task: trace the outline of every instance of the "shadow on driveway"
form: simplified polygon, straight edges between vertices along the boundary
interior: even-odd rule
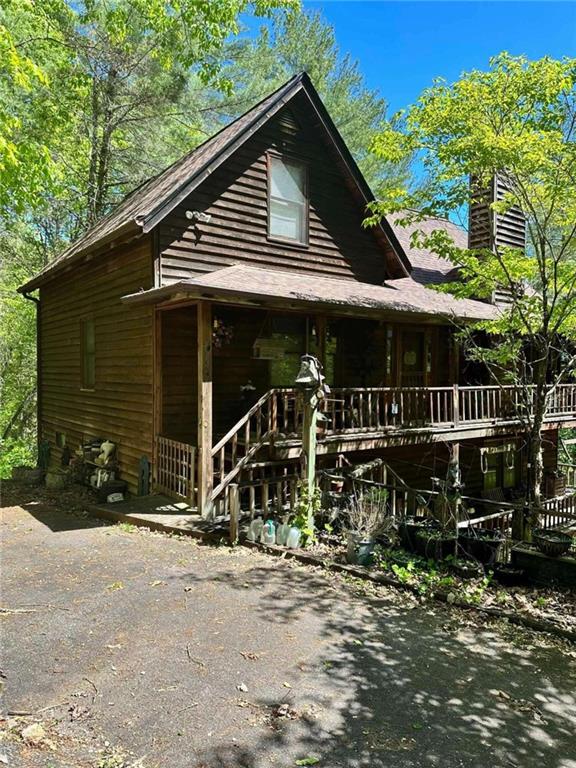
[[[300,665],[300,677],[304,684],[307,674],[320,675],[317,694],[327,687],[336,692],[337,719],[325,728],[321,718],[300,718],[295,722],[276,721],[251,749],[225,743],[205,752],[203,766],[265,766],[265,754],[291,754],[297,741],[300,760],[318,759],[321,766],[440,766],[444,767],[469,766],[575,768],[576,682],[574,658],[540,644],[540,638],[509,628],[507,641],[499,632],[476,626],[456,612],[398,608],[397,595],[353,597],[345,583],[328,586],[325,576],[304,568],[286,568],[271,563],[238,576],[231,571],[212,578],[189,572],[182,580],[188,583],[208,580],[241,592],[263,588],[259,618],[270,624],[292,626],[310,612],[321,618],[322,630],[330,652],[320,663],[320,670]],[[314,704],[314,690],[302,696],[295,691],[284,698],[298,710]],[[277,698],[260,700],[257,704],[271,711],[279,705]],[[281,654],[269,662],[280,667],[285,662]]]
[[[106,739],[142,757],[145,768],[287,768],[317,757],[319,768],[576,768],[573,737],[576,732],[576,673],[573,652],[522,630],[477,622],[473,616],[437,604],[418,606],[411,596],[363,584],[241,548],[210,547],[157,535],[133,533],[30,503],[28,495],[20,507],[13,507],[5,518],[2,552],[3,604],[16,610],[5,616],[4,664],[7,708],[46,711],[74,736]],[[88,711],[76,720],[70,718],[75,704]]]

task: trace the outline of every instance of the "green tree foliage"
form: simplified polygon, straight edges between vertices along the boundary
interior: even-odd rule
[[[129,191],[209,135],[217,127],[218,115],[214,108],[218,94],[230,95],[233,84],[223,71],[223,50],[229,38],[239,31],[239,16],[246,11],[268,17],[280,9],[294,11],[298,0],[220,0],[214,3],[191,0],[0,0],[0,230],[2,297],[0,435],[5,468],[8,453],[21,459],[31,443],[34,381],[34,307],[13,291]]]
[[[29,277],[33,262],[39,268],[41,264],[41,255],[34,249],[34,245],[21,231],[22,237],[0,233],[0,329],[0,478],[8,476],[12,465],[28,463],[33,460],[35,447],[36,361],[35,349],[36,329],[36,312],[33,303],[24,300],[16,292],[17,287]]]
[[[277,15],[271,25],[263,26],[257,38],[234,41],[228,51],[230,62],[224,73],[236,84],[237,98],[231,102],[235,110],[242,111],[258,101],[293,75],[305,70],[309,74],[336,125],[370,184],[377,190],[385,185],[409,184],[411,178],[410,169],[412,158],[409,153],[398,162],[384,163],[370,152],[369,147],[386,117],[387,103],[377,92],[367,87],[357,61],[340,52],[333,27],[324,21],[320,13],[308,11],[299,14]]]
[[[1,368],[3,395],[0,407],[0,438],[4,433],[3,452],[17,462],[30,450],[35,402],[27,397],[33,387],[35,368],[34,304],[14,294],[14,290],[131,190],[208,137],[230,119],[235,118],[296,72],[307,69],[369,181],[380,188],[407,183],[410,158],[387,165],[367,151],[386,112],[386,102],[366,86],[357,64],[339,51],[332,28],[316,13],[298,13],[296,0],[221,0],[207,3],[187,0],[0,0],[0,237],[2,296]],[[245,11],[273,19],[255,39],[238,37],[240,15]]]
[[[205,99],[181,101],[182,95],[201,88],[230,93],[231,82],[222,72],[222,49],[228,37],[238,31],[238,15],[249,8],[259,15],[268,15],[277,8],[295,8],[295,0],[223,0],[217,3],[199,3],[194,0],[132,0],[69,2],[65,0],[3,0],[0,21],[1,84],[0,141],[0,212],[5,219],[33,209],[37,219],[36,203],[48,204],[51,227],[47,234],[52,238],[56,233],[66,241],[100,217],[117,198],[174,158],[165,156],[171,133],[185,126],[187,148],[199,141],[206,127],[202,115]]]
[[[421,214],[404,214],[407,220],[417,221],[422,214],[453,215],[470,205],[474,190],[486,188],[494,174],[500,174],[509,188],[505,196],[490,207],[501,214],[516,206],[522,208],[527,220],[528,245],[525,252],[511,248],[469,250],[456,248],[443,231],[437,231],[426,237],[416,232],[415,239],[460,267],[461,281],[446,288],[459,295],[488,299],[494,290],[505,288],[512,300],[494,321],[476,325],[497,342],[480,347],[476,335],[468,331],[465,335],[469,356],[486,363],[497,383],[513,382],[523,394],[521,413],[531,454],[529,501],[538,508],[542,475],[542,425],[555,389],[575,374],[576,292],[576,60],[555,61],[547,57],[534,62],[504,53],[491,60],[489,70],[466,73],[453,85],[437,80],[401,118],[401,129],[389,123],[372,143],[375,155],[386,163],[399,162],[417,152],[430,180],[424,189],[390,188],[374,208],[374,216],[411,209]]]

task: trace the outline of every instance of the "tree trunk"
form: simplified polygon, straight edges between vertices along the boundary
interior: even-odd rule
[[[36,391],[36,386],[34,386],[24,397],[16,408],[4,429],[0,439],[3,443],[10,436],[18,422],[21,420],[22,416],[26,414],[29,406],[33,404]]]
[[[92,75],[91,109],[90,146],[90,155],[87,185],[87,223],[91,224],[95,222],[96,182],[96,177],[99,142],[99,127],[100,111],[98,91],[99,91],[99,85],[96,75]]]
[[[528,515],[524,522],[524,527],[522,539],[529,540],[532,527],[537,527],[539,523],[542,498],[542,486],[544,474],[542,429],[546,412],[546,383],[538,383],[535,388],[532,425],[528,437],[528,476],[527,499]]]
[[[110,164],[112,141],[114,132],[113,119],[113,109],[117,94],[117,82],[118,76],[115,69],[111,69],[108,73],[105,81],[99,88],[95,79],[93,80],[92,103],[92,127],[90,161],[88,185],[88,222],[91,226],[101,217],[106,206],[106,195]]]

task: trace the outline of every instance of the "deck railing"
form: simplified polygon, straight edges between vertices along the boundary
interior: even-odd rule
[[[393,387],[333,388],[322,403],[321,410],[325,418],[319,428],[324,435],[382,431],[388,429],[451,428],[521,421],[532,413],[534,401],[534,387],[524,388],[513,386],[464,386],[455,385],[447,387]],[[277,389],[274,395],[275,406],[272,432],[283,437],[295,437],[301,433],[302,409],[299,395],[295,389]],[[576,418],[576,384],[565,384],[549,389],[546,421],[572,417]]]
[[[568,526],[572,525],[576,526],[576,492],[569,490],[566,494],[549,499],[544,500],[542,504],[542,513],[540,519],[540,526],[543,528],[553,528],[561,526]]]
[[[249,410],[216,444],[211,450],[214,486],[211,497],[213,502],[224,493],[229,485],[240,473],[244,467],[249,461],[277,429],[276,400],[277,390],[270,390],[257,401]]]
[[[196,447],[185,443],[159,436],[156,445],[156,489],[168,495],[186,500],[192,506],[196,506],[196,490],[195,486],[196,464]]]
[[[319,422],[320,438],[335,435],[374,433],[387,430],[456,429],[468,426],[503,424],[520,421],[531,412],[531,392],[512,386],[454,386],[447,387],[414,387],[334,388],[322,402],[321,409],[324,419]],[[274,440],[296,439],[302,434],[302,396],[293,388],[269,390],[212,449],[213,501],[222,496],[231,482],[235,482],[243,469],[264,445]],[[156,484],[159,490],[195,504],[196,450],[193,446],[163,437],[157,439]],[[576,418],[576,384],[564,384],[549,389],[547,421]]]

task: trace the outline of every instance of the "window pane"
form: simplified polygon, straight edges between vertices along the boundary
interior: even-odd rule
[[[498,471],[502,457],[498,454],[488,454],[486,457],[488,471],[484,475],[484,490],[491,490],[499,487],[499,483],[498,479],[499,473]]]
[[[300,242],[304,242],[304,206],[295,203],[276,200],[270,200],[270,234],[281,237],[295,240]]]
[[[515,453],[511,452],[503,454],[504,469],[503,472],[503,485],[506,489],[515,487],[516,483]]]
[[[498,475],[497,470],[489,470],[484,476],[484,490],[492,490],[498,488]]]
[[[279,158],[271,157],[271,178],[270,193],[272,197],[299,203],[305,203],[305,173],[304,168],[300,165],[292,163],[288,163]]]

